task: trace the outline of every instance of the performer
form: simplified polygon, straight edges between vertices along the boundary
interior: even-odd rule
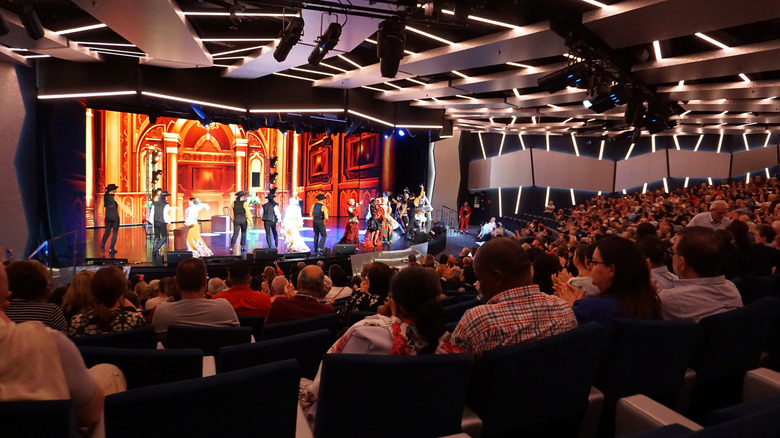
[[[326,198],[324,194],[319,193],[316,197],[317,202],[311,207],[310,215],[313,219],[314,239],[314,253],[320,253],[323,248],[326,241],[327,231],[324,221],[328,219],[328,208],[321,202]]]
[[[115,199],[115,194],[118,186],[112,183],[107,186],[104,196],[105,218],[105,229],[100,248],[101,252],[105,252],[105,246],[108,238],[112,233],[109,253],[114,255],[117,251],[115,245],[117,240],[120,221],[118,211],[118,205]]]
[[[392,244],[395,229],[398,225],[397,221],[393,217],[392,212],[392,208],[390,204],[390,192],[384,192],[383,196],[380,200],[380,204],[383,209],[383,226],[381,232],[381,236],[383,243],[388,243]]]
[[[262,207],[261,217],[263,221],[267,243],[269,248],[271,248],[271,233],[273,234],[274,244],[273,248],[278,246],[277,224],[281,219],[281,215],[278,204],[275,201],[276,194],[272,192],[266,195],[267,202]]]
[[[200,227],[198,221],[198,215],[201,210],[209,210],[209,204],[200,203],[199,198],[189,198],[189,205],[185,212],[185,225],[189,226],[187,237],[187,249],[192,252],[194,258],[213,256],[213,253],[203,240],[200,234]]]
[[[469,229],[468,231],[469,219],[471,214],[471,210],[469,206],[468,202],[464,202],[463,206],[459,209],[460,227],[460,233],[463,233],[464,226],[468,235]]]
[[[240,191],[235,194],[236,198],[233,205],[234,220],[233,218],[234,229],[229,248],[231,252],[238,238],[239,230],[241,233],[241,251],[245,253],[246,249],[247,215],[249,208],[247,202],[243,198],[248,194],[244,191]]]
[[[378,198],[372,198],[369,206],[371,218],[368,221],[366,235],[365,233],[364,246],[366,248],[372,248],[375,246],[381,246],[380,232],[382,228],[382,219],[384,211],[378,204]]]
[[[167,201],[169,194],[166,190],[160,192],[158,200],[152,204],[151,215],[153,219],[155,235],[153,250],[153,256],[160,256],[159,250],[167,243],[168,233],[167,224],[171,224],[170,211],[170,206]]]
[[[406,190],[404,196],[406,219],[406,227],[405,240],[412,240],[412,234],[416,228],[416,224],[415,217],[417,206],[419,201],[424,195],[424,188],[422,184],[420,184],[420,194],[416,198],[412,198]]]
[[[286,246],[286,252],[309,252],[310,248],[305,244],[299,230],[303,225],[302,212],[297,198],[292,197],[289,202],[289,206],[285,209],[284,219],[282,222],[282,233]]]
[[[356,204],[355,200],[351,198],[348,201],[347,214],[348,212],[348,222],[345,229],[345,233],[339,242],[341,244],[354,244],[359,245],[359,221],[356,212],[356,207],[362,205],[362,203]]]
[[[419,231],[426,232],[427,230],[427,225],[430,214],[432,207],[421,185],[421,192],[417,199],[416,197],[415,223]]]

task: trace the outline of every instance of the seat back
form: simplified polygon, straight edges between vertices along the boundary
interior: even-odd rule
[[[260,339],[262,335],[264,324],[265,317],[251,316],[242,316],[238,315],[239,322],[241,327],[248,327],[252,329],[252,333],[255,339],[256,340]]]
[[[248,437],[267,436],[291,438],[295,436],[298,384],[300,377],[300,368],[294,360],[288,360],[208,377],[135,389],[111,395],[106,397],[104,413],[106,437],[127,438],[142,436],[146,438],[194,437]]]
[[[143,327],[119,332],[110,333],[74,338],[73,342],[78,346],[110,347],[113,348],[145,348],[152,349],[156,348],[156,341],[154,329],[151,325]]]
[[[200,348],[205,356],[215,356],[220,347],[244,343],[248,343],[251,341],[252,329],[248,327],[219,327],[185,326],[172,325],[168,327],[166,348]]]
[[[731,280],[739,290],[744,305],[750,304],[762,298],[772,296],[776,282],[774,276],[750,276],[749,275],[736,277]]]
[[[440,305],[444,307],[456,304],[460,302],[460,300],[459,296],[446,296],[448,297],[439,300]]]
[[[683,383],[686,369],[690,366],[699,334],[699,326],[691,320],[659,321],[640,321],[624,319],[614,319],[609,327],[605,352],[595,383],[609,401],[636,394],[643,394],[661,403],[671,407]]]
[[[548,338],[487,350],[475,365],[469,393],[469,404],[483,420],[483,436],[576,436],[579,430],[587,408],[591,388],[597,369],[607,330],[597,323],[591,323]]]
[[[337,314],[333,313],[300,320],[266,325],[264,326],[262,339],[271,339],[289,336],[316,330],[323,329],[329,330],[334,337],[340,331],[342,324]]]
[[[286,359],[296,359],[302,368],[302,376],[311,379],[315,377],[323,356],[332,344],[332,335],[328,330],[323,329],[285,337],[261,341],[255,343],[234,345],[221,348],[217,356],[217,372],[222,373]]]
[[[460,320],[463,315],[467,310],[483,303],[476,299],[471,300],[467,301],[456,304],[450,305],[443,308],[445,316],[446,322],[456,322]]]
[[[2,430],[2,435],[6,437],[23,438],[54,437],[62,437],[77,438],[78,436],[72,400],[51,400],[49,401],[8,401],[0,402],[0,423]]]
[[[203,376],[203,352],[198,349],[169,349],[165,350],[149,349],[137,349],[94,347],[79,347],[83,359],[88,368],[101,363],[109,363],[115,365],[123,371],[128,389],[136,388],[164,383],[197,378]]]
[[[323,359],[314,433],[315,437],[357,436],[374,437],[424,437],[443,436],[459,433],[471,364],[464,354],[405,356],[327,354]]]
[[[346,324],[346,328],[348,328],[360,321],[361,321],[367,317],[372,316],[377,314],[376,312],[366,311],[353,311],[348,313],[347,318]]]

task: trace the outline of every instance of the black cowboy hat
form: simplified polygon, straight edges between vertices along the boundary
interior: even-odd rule
[[[171,195],[167,192],[167,191],[163,190],[159,195],[161,198],[166,197]]]
[[[113,190],[117,190],[119,187],[116,185],[112,183],[105,187],[106,192],[112,191]]]
[[[324,194],[320,193],[314,197],[318,200],[325,200],[326,198],[326,196]]]
[[[237,197],[242,197],[247,195],[247,193],[243,191],[239,191],[234,195]]]

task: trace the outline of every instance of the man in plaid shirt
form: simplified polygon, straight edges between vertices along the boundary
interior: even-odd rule
[[[485,350],[501,346],[514,344],[529,340],[544,338],[558,334],[577,326],[576,318],[567,302],[555,296],[542,293],[532,281],[531,261],[523,248],[514,239],[498,238],[488,242],[478,250],[474,260],[474,267],[480,286],[480,290],[488,303],[468,310],[462,317],[453,334],[457,344],[472,358],[480,357]]]

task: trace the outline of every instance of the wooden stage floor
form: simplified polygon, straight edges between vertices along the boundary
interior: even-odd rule
[[[116,248],[118,252],[112,256],[107,252],[100,252],[100,242],[104,233],[104,228],[87,229],[87,236],[85,248],[85,258],[109,258],[127,259],[129,263],[158,265],[163,262],[158,258],[152,258],[153,236],[147,236],[144,227],[140,225],[120,226]],[[211,232],[211,221],[201,221],[201,234],[204,241],[216,256],[241,255],[239,240],[231,252],[228,247],[233,232]],[[251,252],[257,248],[268,248],[262,220],[255,218],[250,223],[247,233],[247,252]],[[347,222],[347,218],[329,218],[326,223],[328,233],[325,248],[331,248],[341,239]],[[393,242],[378,249],[367,249],[360,247],[359,252],[363,253],[372,251],[395,250],[407,249],[410,245],[410,241],[404,240],[399,230],[395,230]],[[313,249],[313,230],[311,224],[311,219],[304,218],[304,226],[301,230],[301,234],[307,246]],[[170,225],[167,246],[167,251],[174,250],[173,231],[174,225]],[[286,252],[286,246],[280,234],[277,250],[280,255]],[[360,229],[361,244],[365,233],[365,223],[361,220]],[[457,247],[470,246],[467,241]],[[468,237],[473,242],[472,236],[462,235]],[[174,224],[179,227],[184,224]]]

